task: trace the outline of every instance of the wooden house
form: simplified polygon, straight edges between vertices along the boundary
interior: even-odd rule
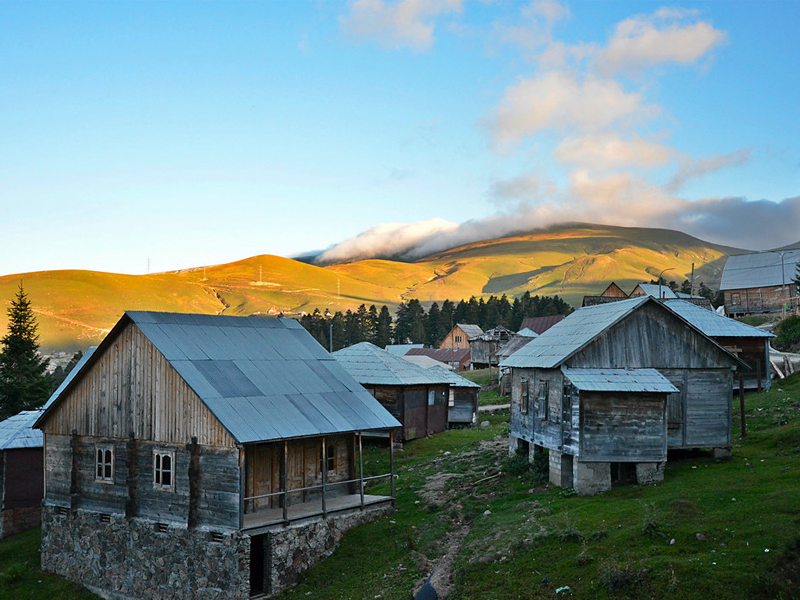
[[[454,349],[444,348],[413,348],[408,351],[407,356],[427,356],[437,361],[448,365],[450,369],[457,372],[471,370],[472,368],[471,357],[471,352],[469,348],[458,348]]]
[[[628,297],[632,298],[646,296],[663,299],[673,299],[678,298],[676,294],[667,284],[638,283]]]
[[[271,596],[296,581],[302,571],[328,553],[347,528],[391,511],[393,497],[366,495],[361,456],[361,435],[391,432],[398,424],[295,320],[141,312],[127,312],[88,360],[35,423],[44,433],[45,489],[42,518],[42,567],[109,597],[140,598],[247,598],[253,595]]]
[[[445,364],[434,360],[427,356],[415,356],[405,355],[403,359],[430,371],[440,377],[449,384],[448,409],[448,425],[459,424],[472,424],[477,422],[479,395],[482,386],[457,374]]]
[[[31,528],[36,527],[40,524],[41,506],[43,494],[43,475],[42,436],[41,432],[31,428],[41,412],[37,410],[22,412],[0,422],[0,539]]]
[[[751,314],[772,313],[779,313],[786,309],[795,311],[798,306],[798,295],[800,291],[794,281],[797,266],[800,261],[800,249],[735,255],[729,257],[723,270],[720,288],[724,297],[725,314],[733,317]]]
[[[443,377],[392,354],[368,342],[362,342],[334,352],[333,355],[342,367],[371,394],[399,421],[395,439],[406,441],[447,430],[447,419],[449,384]]]
[[[771,385],[770,352],[770,339],[775,337],[774,334],[721,315],[701,307],[687,300],[679,299],[666,301],[665,305],[747,364],[748,369],[740,369],[739,375],[743,379],[744,389],[769,389]],[[739,384],[735,382],[735,387]]]
[[[470,349],[469,340],[480,335],[484,332],[478,325],[470,324],[456,324],[443,340],[438,348],[445,349]]]
[[[470,357],[473,369],[477,369],[486,368],[497,365],[497,361],[496,352],[501,348],[514,336],[513,332],[502,326],[499,326],[488,330],[477,336],[470,339]]]
[[[586,449],[591,439],[586,427],[594,427],[596,433],[605,428],[615,432],[614,443],[637,446],[639,434],[647,435],[650,449],[655,448],[658,413],[666,393],[666,439],[668,448],[715,448],[719,456],[730,455],[733,370],[744,365],[741,361],[661,302],[649,296],[581,308],[506,359],[501,365],[512,370],[512,400],[510,422],[510,450],[534,451],[548,447],[551,481],[563,487],[572,487],[579,493],[593,493],[611,488],[612,474],[620,477],[634,469],[642,472],[642,480],[651,481],[663,476],[662,460],[652,460],[655,454],[623,456],[610,444],[605,455],[600,448]],[[580,370],[613,370],[612,385],[623,388],[600,390],[583,386]],[[678,391],[667,392],[662,380],[655,389],[639,386],[645,374],[650,382],[650,369],[654,369]],[[640,423],[628,417],[633,403],[643,402]],[[649,371],[627,375],[620,370]],[[638,467],[622,466],[618,463],[642,464]],[[602,391],[604,398],[592,395]]]

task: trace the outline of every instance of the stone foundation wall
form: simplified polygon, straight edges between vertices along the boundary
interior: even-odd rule
[[[12,509],[0,511],[0,540],[10,535],[40,526],[41,520],[41,514],[42,510],[40,506]]]
[[[637,463],[635,467],[636,469],[636,474],[637,484],[644,485],[657,483],[663,481],[665,472],[666,462],[658,462],[656,463]]]
[[[573,487],[573,457],[556,450],[550,448],[549,453],[549,478],[550,482],[557,486],[568,489]]]
[[[581,462],[577,459],[573,461],[573,487],[575,492],[580,495],[590,495],[605,492],[611,490],[611,465],[607,462],[601,462],[595,463]]]
[[[45,506],[42,513],[42,568],[83,585],[102,597],[117,600],[141,599],[152,600],[170,599],[203,600],[221,599],[242,600],[249,598],[249,538],[237,531],[224,533],[219,541],[212,540],[210,532],[170,526],[163,532],[157,531],[155,523],[139,519],[127,520],[121,515],[104,516],[108,521],[101,520],[101,514],[79,510],[62,515],[57,513],[55,507]]]
[[[315,565],[332,553],[346,531],[362,524],[388,516],[394,510],[390,503],[349,513],[289,526],[266,534],[266,544],[269,554],[268,566],[269,588],[269,598],[298,582],[302,573]]]

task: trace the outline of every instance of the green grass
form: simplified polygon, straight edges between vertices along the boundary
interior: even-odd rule
[[[750,315],[737,318],[736,320],[744,323],[754,327],[757,327],[775,319],[771,316],[759,315]]]
[[[54,575],[43,573],[40,569],[39,547],[40,543],[40,529],[36,528],[7,538],[0,542],[0,600],[95,600],[99,598],[79,586]]]
[[[496,368],[489,369],[487,368],[458,373],[469,380],[482,386],[482,389],[479,393],[479,406],[502,404],[506,404],[510,402],[510,397],[499,395],[497,382],[498,372]]]

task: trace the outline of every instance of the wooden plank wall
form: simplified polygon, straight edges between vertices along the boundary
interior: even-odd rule
[[[657,395],[641,394],[628,394],[616,392],[593,393],[581,393],[582,410],[580,432],[581,439],[579,456],[584,461],[619,462],[660,462],[666,460],[667,450],[665,415],[666,394]]]
[[[46,433],[68,435],[74,430],[81,436],[127,439],[132,433],[138,439],[169,443],[189,444],[194,435],[201,446],[234,447],[234,440],[156,348],[147,339],[132,322],[123,330],[45,422],[43,429]]]

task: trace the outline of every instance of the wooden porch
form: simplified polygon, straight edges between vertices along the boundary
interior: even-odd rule
[[[273,527],[277,525],[286,525],[302,520],[331,514],[349,510],[369,509],[375,506],[393,502],[392,496],[382,496],[365,494],[362,499],[361,494],[351,494],[327,499],[324,508],[322,499],[314,501],[299,503],[288,506],[285,514],[283,508],[266,509],[244,515],[243,531],[247,531]]]

